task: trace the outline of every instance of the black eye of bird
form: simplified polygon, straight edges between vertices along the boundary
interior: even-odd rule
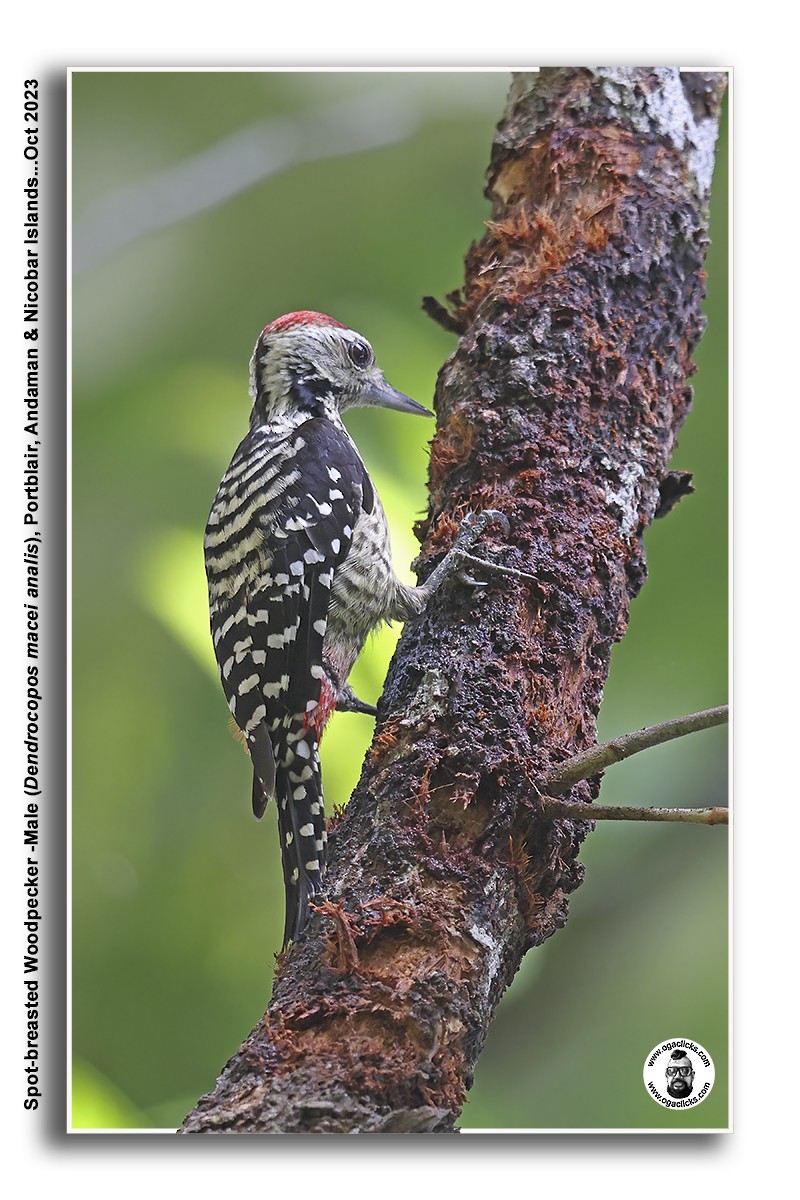
[[[348,344],[348,353],[354,365],[358,368],[363,368],[370,364],[372,356],[371,350],[368,345],[361,341],[356,341]]]

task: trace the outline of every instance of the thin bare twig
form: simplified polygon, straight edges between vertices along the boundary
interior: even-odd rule
[[[700,730],[726,723],[728,719],[728,705],[718,707],[677,718],[624,735],[582,752],[559,764],[538,782],[540,789],[554,796],[562,794],[575,784],[596,774],[610,766],[648,748]]]
[[[675,808],[608,806],[600,804],[578,802],[572,803],[544,796],[540,802],[540,810],[547,818],[564,817],[574,820],[619,820],[655,822],[677,822],[709,825],[728,824],[728,809],[724,807],[698,808]]]

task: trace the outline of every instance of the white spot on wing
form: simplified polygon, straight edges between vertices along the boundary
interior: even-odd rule
[[[263,705],[259,705],[255,710],[249,722],[247,723],[245,732],[250,732],[256,728],[264,718],[266,715],[266,707]]]

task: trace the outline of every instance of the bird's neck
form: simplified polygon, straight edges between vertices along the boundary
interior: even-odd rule
[[[325,388],[312,385],[306,380],[296,380],[286,392],[277,393],[263,392],[255,398],[250,420],[250,429],[267,428],[272,435],[280,438],[289,434],[307,421],[316,418],[328,419],[339,428],[344,428],[340,414],[327,381]]]

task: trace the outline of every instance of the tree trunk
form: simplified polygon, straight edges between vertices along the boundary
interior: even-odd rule
[[[535,581],[469,568],[485,588],[454,579],[404,632],[381,698],[376,735],[359,784],[332,839],[325,903],[281,966],[267,1013],[184,1123],[181,1132],[452,1131],[497,1004],[527,952],[565,924],[569,895],[583,879],[577,854],[591,823],[536,816],[536,785],[555,764],[596,743],[596,720],[613,644],[626,630],[629,604],[645,581],[643,530],[688,487],[667,468],[691,399],[692,352],[700,336],[708,202],[724,74],[619,68],[545,70],[515,77],[493,148],[487,190],[494,207],[487,234],[467,255],[465,284],[446,309],[429,299],[426,309],[462,336],[439,376],[436,397],[438,427],[430,455],[430,511],[421,528],[423,577],[451,545],[462,516],[470,510],[500,509],[511,524],[489,526],[474,553],[534,575]],[[598,795],[599,778],[575,784],[562,798],[585,803]]]

